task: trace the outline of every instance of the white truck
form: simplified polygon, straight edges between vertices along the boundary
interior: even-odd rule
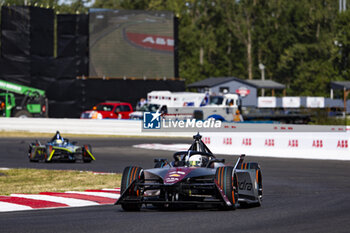
[[[207,93],[180,92],[160,91],[153,91],[147,94],[147,100],[148,104],[154,104],[159,105],[159,110],[164,113],[164,116],[169,119],[175,119],[194,118],[198,120],[205,120],[213,117],[215,120],[228,121],[233,121],[237,109],[240,110],[241,102],[240,96],[237,94],[211,95]]]

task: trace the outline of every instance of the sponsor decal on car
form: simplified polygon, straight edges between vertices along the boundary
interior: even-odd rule
[[[242,190],[248,190],[248,191],[252,190],[252,183],[248,182],[247,183],[245,179],[244,181],[240,182],[239,183],[239,189]]]

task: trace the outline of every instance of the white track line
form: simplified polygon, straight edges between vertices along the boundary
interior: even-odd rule
[[[120,191],[120,188],[111,189],[106,188],[101,190],[105,191]]]
[[[64,193],[72,193],[88,195],[103,197],[111,198],[114,199],[118,199],[120,196],[120,194],[116,194],[104,192],[86,192],[72,191],[68,191]]]
[[[25,210],[31,210],[32,208],[28,206],[22,205],[11,203],[4,202],[0,201],[0,212],[18,211]]]
[[[99,205],[97,202],[89,201],[78,199],[71,198],[59,197],[47,195],[40,195],[22,194],[12,194],[9,196],[18,197],[19,197],[31,199],[48,201],[65,204],[69,206],[76,206],[76,207],[80,206],[84,206]]]

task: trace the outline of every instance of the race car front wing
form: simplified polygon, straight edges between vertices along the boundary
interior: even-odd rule
[[[215,182],[201,183],[184,183],[182,182],[170,185],[169,184],[153,183],[149,183],[137,182],[135,179],[123,192],[120,197],[115,203],[115,205],[127,203],[144,204],[212,204],[221,205],[232,206],[231,202],[227,198],[223,191]],[[152,191],[159,191],[157,195],[151,196],[147,195],[147,192]],[[134,195],[129,195],[132,193]]]

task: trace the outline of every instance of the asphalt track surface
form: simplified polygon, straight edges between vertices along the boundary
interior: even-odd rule
[[[257,208],[238,209],[234,211],[220,211],[213,209],[194,209],[164,211],[143,208],[140,212],[124,212],[120,206],[103,206],[41,210],[0,213],[0,232],[125,232],[212,232],[350,232],[350,162],[256,157],[246,157],[250,161],[258,161],[262,167],[264,198],[262,206]],[[153,164],[153,158],[160,157],[171,158],[172,152],[148,150],[133,148],[132,145],[143,143],[190,143],[191,139],[130,138],[90,139],[83,138],[73,139],[81,143],[91,143],[96,160],[90,164],[76,163],[29,163],[26,156],[27,144],[33,140],[29,138],[0,138],[0,167],[42,168],[49,169],[70,169],[112,172],[121,172],[125,166],[134,165],[150,168]],[[225,158],[229,163],[233,163],[237,156],[219,156]]]

